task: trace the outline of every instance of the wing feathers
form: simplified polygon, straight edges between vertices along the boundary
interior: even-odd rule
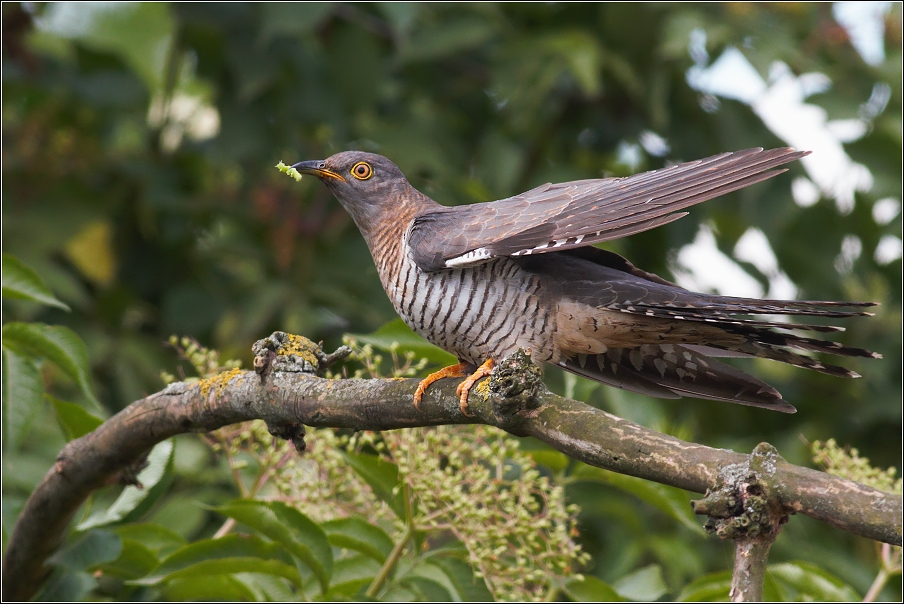
[[[483,262],[495,256],[511,256],[563,251],[637,233],[669,223],[685,215],[679,211],[693,205],[770,178],[781,172],[775,168],[808,154],[781,147],[771,150],[753,149],[720,155],[623,178],[594,179],[555,184],[545,184],[516,196],[494,202],[447,208],[417,218],[409,229],[408,242],[415,262],[424,270],[431,271]]]

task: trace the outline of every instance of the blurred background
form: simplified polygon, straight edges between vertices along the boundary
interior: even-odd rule
[[[884,467],[901,463],[901,309],[902,19],[900,3],[770,4],[411,4],[2,3],[2,248],[35,270],[72,312],[5,298],[2,319],[69,326],[87,345],[93,390],[108,415],[161,387],[160,370],[177,373],[178,358],[164,343],[171,334],[187,335],[250,367],[250,344],[277,329],[302,334],[333,350],[345,333],[369,334],[394,318],[363,240],[349,217],[316,179],[290,180],[273,166],[355,149],[382,153],[398,164],[414,186],[445,205],[504,198],[545,182],[624,175],[740,148],[790,146],[814,151],[782,176],[694,208],[682,221],[605,246],[642,267],[694,289],[744,296],[880,302],[875,317],[847,321],[840,342],[881,352],[884,360],[844,359],[863,379],[843,380],[771,362],[746,361],[745,368],[777,387],[800,411],[792,416],[702,400],[659,401],[577,381],[548,370],[548,385],[637,422],[703,444],[746,451],[767,440],[793,463],[811,464],[806,441],[834,438]],[[583,486],[568,492],[582,506],[581,539],[595,560],[596,574],[607,581],[651,562],[662,563],[668,594],[701,573],[730,567],[731,545],[698,537],[614,489]],[[797,517],[776,544],[773,559],[810,559],[865,593],[877,569],[872,543]],[[47,409],[34,409],[4,444],[4,542],[19,507],[64,442]],[[46,364],[43,380],[59,397],[88,404],[76,383]],[[192,537],[207,526],[199,520],[180,529]],[[196,484],[184,478],[182,488],[205,501]]]

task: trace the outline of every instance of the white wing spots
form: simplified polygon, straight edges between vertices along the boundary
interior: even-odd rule
[[[654,361],[654,365],[662,377],[664,378],[667,367],[667,363],[663,359],[657,358]]]
[[[631,349],[629,352],[629,359],[631,363],[637,371],[641,370],[643,366],[643,354],[640,349]]]
[[[534,247],[529,249],[521,250],[512,253],[511,256],[524,256],[529,255],[535,252],[544,252],[542,251],[565,246],[575,246],[580,244],[585,239],[586,235],[581,235],[574,237],[569,237],[564,239],[554,240]],[[593,236],[599,236],[601,231],[594,234]]]
[[[445,268],[453,268],[470,265],[479,264],[490,260],[493,256],[489,249],[481,247],[454,258],[449,259],[445,261]]]

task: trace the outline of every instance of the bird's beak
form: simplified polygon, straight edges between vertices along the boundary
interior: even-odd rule
[[[311,160],[299,162],[290,167],[297,170],[301,173],[316,176],[320,178],[330,178],[345,182],[347,181],[341,175],[326,168],[324,160]]]

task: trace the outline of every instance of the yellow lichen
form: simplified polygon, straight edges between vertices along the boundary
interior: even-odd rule
[[[202,397],[206,398],[212,386],[216,388],[216,396],[220,397],[231,379],[246,372],[236,368],[232,369],[209,378],[200,381],[199,384],[201,389]]]
[[[316,368],[319,366],[319,360],[315,352],[319,347],[312,341],[302,336],[291,334],[287,334],[288,341],[277,350],[277,354],[281,356],[294,355],[298,356]]]
[[[472,390],[481,396],[485,400],[489,398],[490,394],[490,379],[484,379],[479,382],[474,386]]]

